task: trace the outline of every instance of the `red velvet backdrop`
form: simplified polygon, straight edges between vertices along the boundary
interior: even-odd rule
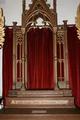
[[[38,88],[41,89],[45,88],[46,89],[54,88],[53,71],[53,46],[52,33],[48,28],[47,30],[45,29],[39,30],[41,29],[31,29],[28,33],[28,81],[28,88],[32,89],[36,88],[37,90]],[[77,38],[76,27],[74,26],[67,28],[68,32],[68,47],[69,55],[68,53],[69,59],[69,76],[70,88],[72,89],[73,95],[75,98],[75,102],[78,107],[80,107],[80,40]],[[7,96],[9,88],[10,89],[12,89],[13,81],[13,61],[13,30],[8,28],[6,28],[5,31],[6,35],[5,39],[6,39],[3,50],[3,94],[4,98]]]
[[[72,89],[73,95],[75,98],[75,102],[78,107],[80,107],[80,41],[77,37],[77,33],[76,30],[77,30],[75,26],[75,25],[71,27],[69,27],[67,28],[68,32],[68,44],[69,58],[69,76],[70,88]]]
[[[8,94],[8,90],[12,89],[13,81],[13,64],[12,66],[13,62],[13,29],[9,29],[7,26],[5,29],[5,41],[3,51],[3,93],[4,99]]]
[[[28,47],[27,45],[28,49],[28,89],[53,89],[54,87],[53,72],[53,34],[51,30],[47,28],[41,28],[43,29],[35,28],[37,29],[32,29],[28,32],[27,37],[28,35],[28,41],[27,43]]]

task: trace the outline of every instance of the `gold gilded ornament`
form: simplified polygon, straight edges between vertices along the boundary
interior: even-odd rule
[[[76,21],[77,33],[79,40],[80,38],[80,3],[77,9],[77,12]]]
[[[5,40],[4,35],[5,37],[4,26],[4,20],[3,11],[1,7],[0,9],[0,48],[2,48]]]

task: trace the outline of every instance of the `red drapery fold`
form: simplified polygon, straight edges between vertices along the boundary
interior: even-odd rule
[[[3,93],[4,99],[8,94],[8,90],[12,89],[13,81],[13,51],[12,53],[13,49],[13,29],[12,28],[10,29],[7,27],[6,26],[5,33],[5,41],[3,49]]]
[[[77,41],[76,46],[77,46],[76,51],[76,71],[77,73],[76,72],[77,78],[77,83],[76,96],[76,103],[79,108],[80,106],[80,41],[77,37]]]
[[[27,48],[28,56],[28,89],[53,89],[54,87],[53,72],[53,34],[51,30],[47,28],[38,29],[40,28],[33,29],[33,28],[28,32],[27,37],[27,43],[28,47],[27,45],[28,50]]]
[[[71,27],[69,27],[67,28],[68,32],[68,51],[69,55],[68,53],[69,59],[68,58],[69,62],[69,77],[70,87],[72,90],[73,95],[75,98],[75,103],[79,108],[80,106],[80,41],[77,37],[77,31],[75,30],[77,30],[75,26],[75,25]]]
[[[28,61],[28,88],[31,89],[53,89],[54,87],[54,82],[53,67],[54,69],[53,62],[53,35],[51,30],[49,29],[42,29],[36,28],[38,29],[31,29],[28,33],[27,39]],[[70,88],[72,89],[73,95],[75,98],[75,102],[78,107],[80,107],[80,41],[77,37],[76,27],[74,26],[67,28],[68,32],[68,44],[69,68],[69,78]],[[13,81],[13,29],[6,28],[5,31],[6,35],[5,40],[3,51],[3,93],[4,99],[8,94],[8,90],[12,89]]]

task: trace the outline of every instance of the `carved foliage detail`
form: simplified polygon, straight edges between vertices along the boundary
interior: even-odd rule
[[[64,42],[64,31],[58,31],[57,34],[57,42]]]
[[[77,30],[78,28],[77,33],[79,40],[80,38],[80,3],[77,10],[77,11],[76,24]]]
[[[4,38],[5,34],[4,29],[4,20],[3,11],[1,7],[0,10],[0,47],[1,49],[5,40]]]
[[[20,42],[19,43],[23,41],[24,37],[23,39],[23,35],[21,31],[22,30],[17,30],[16,33],[16,42]]]

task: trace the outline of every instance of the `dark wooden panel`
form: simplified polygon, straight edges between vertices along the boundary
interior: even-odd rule
[[[15,115],[11,115],[7,114],[9,115],[0,115],[0,119],[3,120],[80,120],[80,113],[79,115],[69,114],[71,115],[67,114],[69,115],[65,114],[59,115],[60,114],[55,115],[57,114],[51,115],[37,114],[38,115],[34,114],[36,115],[31,115],[27,114],[29,115],[23,114],[24,115],[16,114],[18,115],[13,114]]]

